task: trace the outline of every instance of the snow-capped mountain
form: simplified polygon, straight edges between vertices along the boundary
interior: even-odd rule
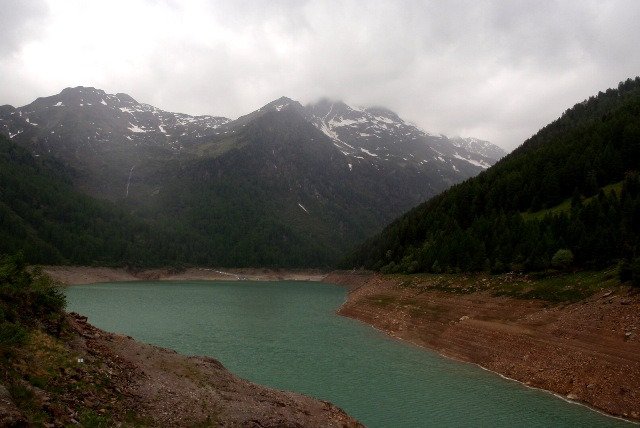
[[[445,172],[476,173],[489,167],[506,154],[503,150],[488,142],[472,138],[463,138],[451,139],[441,134],[437,135],[429,133],[412,124],[406,122],[395,113],[387,109],[379,107],[365,108],[352,107],[342,102],[332,102],[328,100],[322,100],[305,108],[313,124],[333,141],[334,145],[340,149],[345,155],[363,159],[369,157],[390,161],[420,165]]]
[[[105,144],[130,141],[133,146],[142,145],[160,146],[174,150],[180,150],[184,144],[197,139],[217,134],[217,129],[231,120],[229,118],[210,116],[194,116],[164,111],[150,105],[138,102],[130,96],[122,93],[108,94],[99,89],[83,87],[65,88],[60,94],[43,98],[39,98],[30,104],[17,108],[3,106],[0,111],[0,131],[12,138],[22,135],[32,140],[36,138],[40,146],[49,152],[60,143],[68,145],[70,139],[82,145]]]
[[[227,124],[226,129],[231,131],[268,112],[291,109],[299,112],[320,131],[327,136],[333,145],[350,160],[349,166],[362,161],[377,163],[388,162],[406,166],[411,165],[421,171],[429,170],[431,174],[436,173],[449,185],[474,175],[489,167],[506,154],[501,148],[486,141],[475,138],[448,137],[444,135],[429,133],[410,123],[406,122],[395,113],[385,108],[379,107],[362,108],[350,106],[340,101],[330,101],[326,99],[303,106],[298,102],[286,97],[282,97],[269,103],[257,110]]]
[[[489,159],[499,160],[506,155],[506,152],[501,148],[487,141],[471,137],[454,137],[450,139],[453,145],[469,152],[470,153],[479,155]]]
[[[321,132],[321,136],[309,137],[315,144],[328,145],[337,150],[334,160],[350,170],[363,165],[372,165],[379,170],[393,166],[409,175],[422,175],[424,189],[416,192],[421,197],[428,197],[487,168],[505,154],[501,149],[485,141],[471,138],[452,138],[427,132],[405,121],[392,111],[381,107],[357,108],[338,101],[323,100],[305,106],[284,96],[255,111],[234,120],[218,116],[193,116],[165,111],[138,101],[125,93],[109,94],[102,90],[88,87],[65,88],[60,94],[37,99],[24,107],[0,106],[0,132],[29,149],[34,155],[50,154],[74,170],[78,187],[94,196],[115,199],[130,196],[130,183],[143,179],[141,174],[151,175],[170,160],[188,161],[195,158],[218,156],[242,145],[241,131],[247,125],[268,114],[284,114],[290,110]]]
[[[35,155],[50,154],[72,170],[75,183],[78,188],[98,198],[115,199],[128,196],[131,178],[144,169],[154,169],[194,147],[201,140],[206,140],[222,132],[222,128],[230,119],[212,116],[193,116],[165,111],[144,103],[140,103],[127,94],[107,94],[103,90],[87,87],[65,88],[57,95],[42,97],[23,107],[0,106],[0,131],[18,144],[25,146]]]

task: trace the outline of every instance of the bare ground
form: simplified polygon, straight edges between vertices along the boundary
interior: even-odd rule
[[[548,390],[613,415],[640,421],[640,294],[623,287],[601,292],[575,303],[555,303],[495,296],[488,290],[466,293],[453,293],[430,288],[430,284],[408,287],[402,285],[402,279],[374,274],[331,273],[324,281],[351,286],[348,300],[339,310],[339,314],[363,321],[392,335],[456,359],[477,364],[488,369],[531,386]]]
[[[295,393],[280,391],[261,386],[236,377],[213,358],[183,356],[173,351],[137,342],[129,337],[105,332],[88,324],[85,317],[73,313],[68,316],[68,327],[62,340],[43,334],[36,334],[34,343],[14,357],[13,366],[28,382],[21,380],[19,384],[31,399],[20,407],[31,416],[23,415],[4,386],[0,386],[0,426],[31,426],[60,427],[78,424],[85,426],[240,427],[361,427],[360,423],[332,404]],[[42,389],[33,385],[37,379]]]
[[[322,281],[327,274],[319,270],[280,270],[253,268],[239,269],[207,268],[190,268],[182,270],[164,269],[133,270],[120,268],[73,266],[44,266],[43,271],[56,280],[68,285],[86,284],[104,282],[137,281],[162,280],[172,281],[189,280],[243,280],[266,281],[286,280],[309,281]]]

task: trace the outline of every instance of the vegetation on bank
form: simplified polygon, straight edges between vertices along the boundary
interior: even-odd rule
[[[601,269],[620,263],[621,279],[640,284],[640,128],[640,77],[620,83],[617,89],[610,89],[566,111],[562,117],[544,128],[492,168],[417,207],[395,221],[380,234],[364,243],[340,264],[342,268],[363,267],[388,273],[440,272],[532,272],[550,269]]]
[[[49,424],[64,425],[63,421],[74,420],[84,426],[111,426],[107,412],[116,401],[99,398],[113,392],[109,389],[110,381],[109,373],[98,365],[82,364],[79,355],[69,344],[75,338],[68,328],[64,294],[55,282],[37,270],[27,269],[23,255],[0,257],[0,392],[4,398],[2,423],[11,426],[39,426]],[[95,406],[103,407],[105,411],[101,414]],[[14,407],[7,406],[7,402],[12,402]]]
[[[20,411],[24,413],[29,423],[43,423],[48,419],[36,403],[37,388],[45,388],[54,371],[48,370],[50,363],[57,359],[59,348],[56,344],[56,337],[60,337],[64,328],[65,316],[63,310],[66,298],[48,276],[27,272],[23,257],[19,255],[14,257],[3,256],[0,262],[0,348],[1,382]]]
[[[49,277],[38,272],[32,273],[27,271],[23,256],[17,255],[12,257],[4,256],[0,259],[0,347],[3,357],[10,355],[13,350],[23,345],[27,342],[32,331],[37,330],[56,336],[61,334],[64,323],[64,311],[65,301],[64,294]]]
[[[437,274],[431,273],[409,274],[388,274],[384,277],[397,281],[398,286],[411,288],[423,291],[439,291],[456,294],[468,294],[478,292],[487,292],[495,296],[506,296],[526,300],[540,300],[555,303],[580,301],[600,291],[615,288],[625,284],[620,279],[619,269],[614,267],[597,271],[566,272],[554,270],[544,272],[524,274],[508,273],[492,275],[487,273],[449,274],[443,273]],[[385,305],[385,299],[375,295],[373,304]]]

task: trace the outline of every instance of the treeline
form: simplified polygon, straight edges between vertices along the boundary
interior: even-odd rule
[[[558,251],[563,250],[554,260],[570,257],[573,265],[579,267],[601,267],[621,259],[631,266],[639,254],[640,201],[637,171],[640,167],[640,78],[635,78],[573,107],[486,172],[455,187],[409,212],[387,227],[381,234],[366,242],[341,263],[342,267],[363,267],[388,272],[410,272],[540,270],[551,266]],[[622,182],[620,193],[601,190],[608,185]],[[571,199],[571,207],[567,211],[552,208]],[[526,215],[547,209],[547,215]]]

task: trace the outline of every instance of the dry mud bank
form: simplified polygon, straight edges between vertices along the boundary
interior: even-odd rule
[[[408,276],[386,276],[375,274],[355,274],[335,272],[328,275],[325,281],[350,286],[348,301],[339,310],[339,314],[360,320],[404,340],[433,349],[446,356],[473,363],[530,386],[547,390],[613,415],[640,421],[640,294],[623,287],[601,291],[590,297],[573,303],[553,303],[540,300],[527,300],[495,295],[491,290],[451,292],[440,289],[427,277],[417,278]]]
[[[161,280],[173,281],[188,280],[246,280],[267,281],[288,280],[311,281],[321,281],[325,278],[326,274],[318,270],[278,270],[253,268],[241,269],[193,268],[178,271],[170,269],[154,269],[134,271],[122,268],[71,266],[44,266],[43,271],[53,278],[65,284],[71,285],[104,282]]]

